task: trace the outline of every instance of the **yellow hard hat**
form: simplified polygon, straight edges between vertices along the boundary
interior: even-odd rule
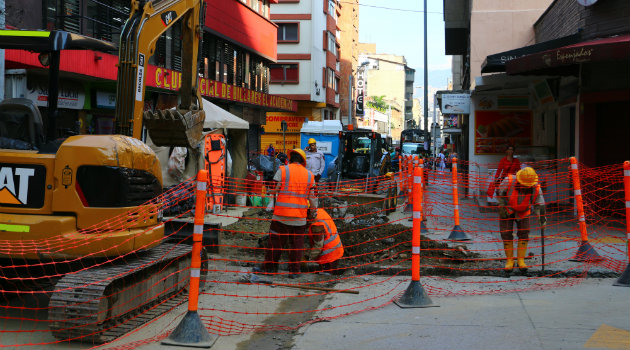
[[[316,140],[313,138],[309,138],[308,142],[309,146],[311,144],[316,144]]]
[[[517,172],[516,177],[518,182],[523,186],[527,187],[531,187],[537,184],[538,182],[538,176],[533,168],[529,167],[525,167]]]
[[[302,149],[296,148],[297,149],[292,149],[288,151],[288,155],[289,159],[291,158],[291,154],[295,152],[296,153],[297,153],[301,156],[302,160],[301,164],[302,163],[305,167],[306,165],[306,154]]]

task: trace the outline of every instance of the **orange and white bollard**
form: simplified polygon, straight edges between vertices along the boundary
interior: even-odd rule
[[[402,212],[407,213],[412,212],[412,199],[413,177],[413,169],[414,163],[413,156],[407,156],[406,173],[406,192],[407,204]]]
[[[582,196],[581,187],[579,176],[579,172],[576,157],[570,157],[570,168],[572,176],[575,200],[578,216],[578,222],[581,238],[581,242],[575,255],[569,260],[572,261],[584,262],[589,261],[601,261],[603,259],[588,242],[588,235]]]
[[[168,338],[161,343],[167,345],[210,348],[218,338],[209,334],[197,312],[199,300],[199,289],[201,274],[201,257],[204,221],[206,210],[206,201],[208,178],[208,170],[200,170],[197,176],[197,180],[193,237],[189,290],[188,312]]]
[[[630,161],[625,161],[623,165],[623,172],[625,208],[626,218],[627,245],[627,251],[629,262],[624,271],[621,275],[616,281],[613,285],[616,286],[621,286],[630,287]]]
[[[425,291],[420,282],[420,253],[422,210],[423,184],[422,171],[419,166],[415,166],[413,172],[413,212],[412,235],[412,279],[408,287],[400,299],[394,301],[399,307],[404,308],[433,307],[435,306]]]
[[[454,227],[447,240],[462,241],[466,241],[470,240],[470,239],[460,226],[459,214],[458,191],[457,165],[457,159],[453,157],[452,162],[452,182],[453,190],[452,188],[453,197],[454,219]]]

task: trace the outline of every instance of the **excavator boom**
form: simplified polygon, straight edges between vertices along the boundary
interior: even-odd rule
[[[161,146],[181,146],[194,148],[201,140],[205,115],[202,108],[201,97],[197,87],[198,81],[198,57],[202,34],[201,26],[203,0],[174,0],[148,1],[132,0],[132,10],[121,34],[119,49],[119,62],[116,113],[116,125],[118,133],[141,139],[143,121],[154,144]],[[178,105],[175,110],[153,111],[144,112],[145,78],[145,70],[149,58],[154,55],[157,39],[178,20],[182,20],[182,82],[178,97]]]

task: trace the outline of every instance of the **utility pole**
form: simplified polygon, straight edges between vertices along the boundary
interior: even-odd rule
[[[3,100],[5,97],[5,93],[4,89],[5,83],[5,50],[0,49],[0,100]],[[6,18],[5,14],[6,6],[6,0],[0,0],[0,29],[5,29],[5,23]]]
[[[427,0],[424,0],[424,118],[424,127],[425,135],[428,135],[429,140],[428,141],[429,149],[432,142],[428,126],[428,68],[427,37]]]

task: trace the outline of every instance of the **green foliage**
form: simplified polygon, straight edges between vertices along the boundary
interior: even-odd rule
[[[386,103],[384,99],[386,97],[383,95],[381,96],[374,96],[368,97],[367,102],[366,101],[367,108],[371,108],[383,113],[387,113],[388,110],[390,106]]]

